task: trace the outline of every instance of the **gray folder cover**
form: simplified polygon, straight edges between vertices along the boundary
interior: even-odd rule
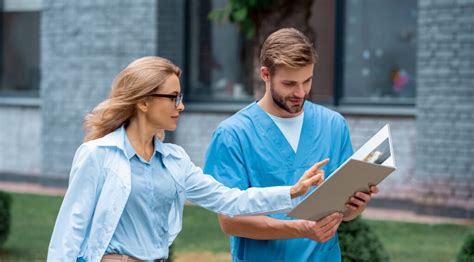
[[[353,194],[358,191],[369,192],[369,185],[376,185],[396,169],[395,167],[386,166],[375,164],[353,159],[350,159],[337,170],[327,179],[311,194],[302,202],[291,211],[287,216],[309,220],[316,221],[334,212],[342,212],[346,209],[345,205]]]
[[[323,217],[335,212],[344,212],[346,209],[345,205],[353,194],[358,191],[369,192],[369,185],[378,185],[383,179],[396,170],[394,154],[390,131],[390,126],[387,124],[382,128],[362,146],[345,162],[335,171],[312,193],[289,213],[288,216],[303,219],[317,221]]]

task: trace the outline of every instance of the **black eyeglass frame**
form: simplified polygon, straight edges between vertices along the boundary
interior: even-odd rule
[[[150,96],[155,97],[160,97],[169,98],[175,101],[175,106],[178,107],[183,100],[183,93],[180,93],[176,95],[170,94],[150,94],[146,96]]]

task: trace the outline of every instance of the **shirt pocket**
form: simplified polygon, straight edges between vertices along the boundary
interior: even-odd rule
[[[110,230],[110,221],[115,221],[117,216],[122,212],[125,206],[127,200],[130,193],[130,182],[124,181],[123,175],[120,175],[115,171],[109,168],[104,168],[105,177],[105,181],[99,197],[98,202],[97,209],[95,213],[95,217],[96,221],[103,225],[104,229]]]
[[[104,167],[105,179],[103,191],[107,192],[111,192],[122,191],[122,193],[125,193],[125,189],[130,188],[130,176],[125,175],[123,170],[121,171],[115,169],[117,168],[110,168],[106,167],[105,169]],[[127,180],[128,177],[128,182]]]

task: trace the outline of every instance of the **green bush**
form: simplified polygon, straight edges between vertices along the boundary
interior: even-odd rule
[[[8,193],[2,192],[0,190],[0,247],[4,244],[7,239],[10,232],[10,213],[11,197]]]
[[[174,258],[174,244],[175,246],[174,242],[170,247],[169,245],[169,250],[168,259],[165,260],[168,262],[173,262]]]
[[[470,233],[466,238],[462,247],[457,256],[457,262],[470,262],[474,261],[474,233]]]
[[[356,262],[360,261],[369,262],[389,261],[389,257],[387,252],[383,246],[380,240],[370,226],[359,217],[349,222],[343,222],[338,229],[339,238],[343,262]]]

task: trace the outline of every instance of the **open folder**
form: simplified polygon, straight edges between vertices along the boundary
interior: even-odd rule
[[[322,184],[291,211],[287,216],[309,220],[316,221],[334,212],[344,212],[346,209],[346,204],[351,196],[356,192],[369,192],[369,186],[378,184],[396,169],[391,138],[389,125],[387,124],[372,137],[345,162],[328,177]]]

